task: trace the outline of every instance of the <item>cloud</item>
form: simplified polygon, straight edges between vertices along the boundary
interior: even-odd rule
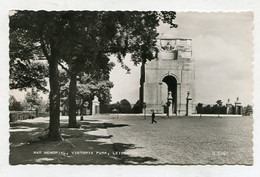
[[[246,104],[248,103],[252,104],[252,92],[253,88],[252,77],[252,57],[248,56],[246,52],[243,52],[239,47],[229,44],[219,37],[211,35],[207,35],[203,36],[202,35],[193,39],[193,56],[195,61],[196,71],[196,91],[197,101],[200,102],[214,103],[217,99],[227,100],[227,98],[232,98],[233,100],[237,97],[240,97],[240,100]]]

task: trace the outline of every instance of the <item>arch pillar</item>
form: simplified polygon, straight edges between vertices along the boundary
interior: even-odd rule
[[[177,83],[177,110],[176,114],[179,115],[181,114],[181,83]]]

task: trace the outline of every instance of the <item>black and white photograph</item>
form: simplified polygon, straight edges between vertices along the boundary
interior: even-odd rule
[[[253,61],[254,47],[253,43],[254,13],[250,11],[235,12],[231,11],[223,12],[178,11],[173,9],[169,11],[126,11],[122,10],[112,11],[69,10],[55,11],[10,9],[9,14],[9,146],[9,165],[48,164],[87,165],[239,165],[251,166],[254,164],[253,143],[253,114],[255,110],[253,99]]]

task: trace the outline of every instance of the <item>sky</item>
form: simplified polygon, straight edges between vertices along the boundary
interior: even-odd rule
[[[195,60],[196,101],[198,103],[213,104],[220,99],[226,104],[228,97],[233,104],[238,96],[243,105],[252,104],[253,95],[253,63],[253,38],[252,34],[253,26],[253,14],[249,12],[237,13],[219,13],[177,12],[175,23],[178,24],[178,28],[174,29],[165,24],[160,25],[157,31],[161,34],[166,34],[178,38],[191,38],[192,40],[193,59]],[[114,87],[111,91],[112,95],[112,102],[120,101],[122,99],[126,99],[133,103],[137,102],[139,95],[140,66],[136,67],[131,63],[128,55],[125,59],[126,64],[131,67],[131,74],[126,74],[125,70],[121,68],[118,63],[109,76],[114,83]]]
[[[252,104],[253,82],[253,41],[252,33],[253,27],[253,16],[251,12],[235,13],[209,13],[187,12],[177,12],[175,23],[178,24],[178,28],[170,28],[165,24],[161,24],[158,28],[158,33],[163,34],[170,35],[177,38],[188,38],[192,39],[193,58],[195,61],[196,103],[213,104],[220,99],[226,104],[228,97],[233,104],[238,96],[243,105]],[[125,99],[129,100],[133,105],[138,100],[139,96],[140,65],[135,67],[130,60],[130,56],[128,54],[125,59],[125,64],[131,68],[131,73],[129,74],[117,63],[116,59],[112,57],[111,59],[116,65],[113,69],[110,75],[110,80],[115,84],[111,90],[112,98],[112,103]],[[10,94],[15,95],[18,100],[23,100],[25,92],[11,91]],[[41,95],[44,99],[48,99],[48,95]]]

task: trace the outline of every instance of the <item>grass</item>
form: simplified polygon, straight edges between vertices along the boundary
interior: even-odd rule
[[[67,122],[67,118],[61,118],[61,130],[64,141],[60,142],[47,142],[39,139],[38,137],[43,135],[48,125],[48,119],[42,118],[31,120],[15,122],[10,124],[10,163],[14,165],[19,164],[178,164],[182,165],[203,164],[235,164],[252,165],[253,161],[252,150],[252,135],[253,119],[250,117],[227,117],[223,118],[209,117],[176,117],[172,118],[156,117],[158,124],[152,124],[149,116],[146,120],[141,116],[118,116],[101,115],[99,116],[85,118],[85,121],[81,122],[81,128],[77,129],[66,128]]]

